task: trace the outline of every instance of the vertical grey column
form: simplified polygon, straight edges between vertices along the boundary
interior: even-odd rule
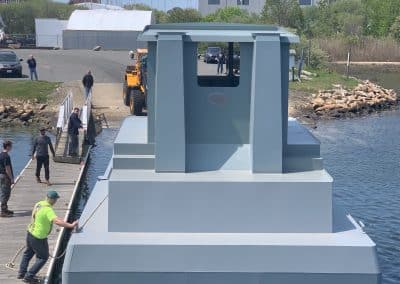
[[[147,70],[147,106],[148,116],[147,120],[148,126],[147,125],[148,133],[148,143],[154,143],[155,139],[155,133],[154,135],[155,127],[155,87],[156,65],[156,56],[157,46],[156,42],[148,42]]]
[[[287,145],[288,118],[288,96],[289,78],[288,80],[289,74],[289,43],[283,43],[282,41],[281,46],[281,84],[282,88],[281,92],[282,108],[282,128],[283,134],[282,132],[283,141],[282,141],[284,149],[283,152],[285,152]]]
[[[182,35],[172,34],[159,34],[157,42],[157,63],[156,82],[155,121],[155,168],[156,172],[185,172],[185,124],[184,91],[183,56],[183,46]]]
[[[282,173],[283,148],[282,141],[282,125],[281,74],[280,35],[255,35],[253,51],[252,76],[251,97],[250,130],[250,141],[251,151],[252,171],[256,173]]]

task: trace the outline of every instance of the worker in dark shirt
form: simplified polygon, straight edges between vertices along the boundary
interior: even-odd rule
[[[38,81],[38,77],[36,69],[37,67],[37,63],[33,55],[30,55],[29,60],[28,58],[27,62],[30,72],[30,77],[32,81],[33,79],[34,76],[36,81],[37,79]]]
[[[34,141],[33,149],[32,154],[32,159],[35,159],[35,152],[36,154],[37,165],[36,168],[36,178],[38,183],[42,183],[41,182],[40,174],[42,166],[44,166],[46,183],[47,185],[51,185],[49,179],[50,179],[49,164],[49,156],[48,149],[49,147],[52,154],[54,158],[55,152],[50,138],[46,135],[46,131],[45,127],[40,129],[40,134]]]
[[[69,155],[72,156],[76,156],[78,155],[79,133],[79,129],[82,128],[82,123],[79,117],[79,108],[74,108],[74,110],[69,119],[68,129],[69,139],[70,139],[69,146]]]
[[[217,70],[217,74],[222,74],[223,72],[223,66],[225,63],[226,58],[224,53],[222,51],[218,54],[217,58],[218,62]]]
[[[83,77],[82,82],[83,85],[85,89],[85,97],[86,99],[89,95],[91,91],[92,87],[94,83],[94,81],[93,77],[91,73],[91,70],[88,70],[87,74]]]
[[[0,196],[1,210],[0,217],[13,217],[14,212],[8,209],[8,204],[7,204],[11,194],[11,185],[14,184],[14,177],[13,170],[9,153],[12,148],[12,141],[5,141],[3,144],[3,150],[0,154]]]

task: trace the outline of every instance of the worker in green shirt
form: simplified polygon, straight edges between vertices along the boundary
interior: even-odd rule
[[[28,227],[26,243],[26,248],[19,268],[18,279],[23,279],[24,282],[29,283],[39,283],[39,280],[35,276],[45,264],[49,256],[49,250],[47,238],[51,231],[53,224],[70,229],[73,229],[78,226],[78,220],[71,223],[65,222],[54,213],[53,206],[57,201],[59,197],[58,193],[55,191],[48,191],[46,199],[37,203],[36,204],[33,209],[32,216],[32,220]],[[29,271],[27,270],[30,261],[36,254],[36,261]]]

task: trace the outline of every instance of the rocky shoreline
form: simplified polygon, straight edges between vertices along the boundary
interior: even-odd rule
[[[304,123],[314,125],[317,120],[326,119],[335,119],[357,117],[379,111],[393,109],[397,107],[400,98],[395,91],[386,89],[369,81],[359,81],[361,83],[352,90],[347,90],[339,85],[334,85],[331,90],[323,90],[314,95],[304,92],[291,92],[289,98],[289,115],[298,119]],[[79,82],[62,83],[49,98],[47,102],[43,103],[36,101],[22,101],[10,99],[0,99],[0,127],[12,127],[16,126],[33,127],[45,127],[50,131],[55,131],[59,105],[70,90],[80,92]]]
[[[0,103],[0,126],[6,127],[11,126],[35,126],[35,125],[48,128],[50,131],[53,127],[52,123],[54,120],[54,110],[49,108],[48,104],[44,103],[34,102],[29,101],[7,100],[2,100]]]
[[[311,106],[316,116],[320,118],[339,118],[352,117],[372,113],[378,111],[392,109],[397,106],[399,98],[394,90],[386,89],[367,80],[362,82],[352,90],[347,90],[339,85],[334,85],[332,90],[324,90],[312,95]]]
[[[0,127],[34,127],[32,128],[44,127],[51,131],[55,131],[58,114],[60,104],[64,99],[70,90],[79,90],[79,82],[72,81],[68,83],[64,83],[57,87],[52,94],[50,94],[46,101],[42,102],[37,100],[21,100],[4,98],[0,99]]]

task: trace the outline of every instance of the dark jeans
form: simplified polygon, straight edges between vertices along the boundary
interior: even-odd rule
[[[47,238],[45,239],[38,239],[32,236],[28,231],[26,241],[26,248],[24,252],[23,257],[21,261],[19,270],[19,274],[28,277],[34,277],[40,270],[45,264],[49,257],[49,250]],[[28,266],[30,261],[36,254],[36,261],[27,273]]]
[[[0,174],[0,198],[1,208],[1,212],[6,212],[8,209],[8,204],[7,204],[10,198],[11,192],[11,183],[7,175],[3,174]]]
[[[85,87],[85,99],[87,99],[91,91],[91,87]]]
[[[70,138],[69,145],[69,155],[72,156],[76,156],[78,153],[78,145],[79,143],[78,134],[69,134],[69,140]]]
[[[34,76],[36,81],[37,79],[38,81],[38,77],[37,73],[36,68],[29,68],[30,70],[30,77],[32,81]]]
[[[217,72],[218,73],[223,73],[223,65],[225,64],[221,63],[218,63]]]
[[[36,175],[37,178],[40,178],[40,174],[42,166],[44,166],[45,172],[45,179],[48,180],[49,180],[50,177],[49,172],[49,157],[48,155],[46,156],[37,156],[36,158],[37,160]]]

